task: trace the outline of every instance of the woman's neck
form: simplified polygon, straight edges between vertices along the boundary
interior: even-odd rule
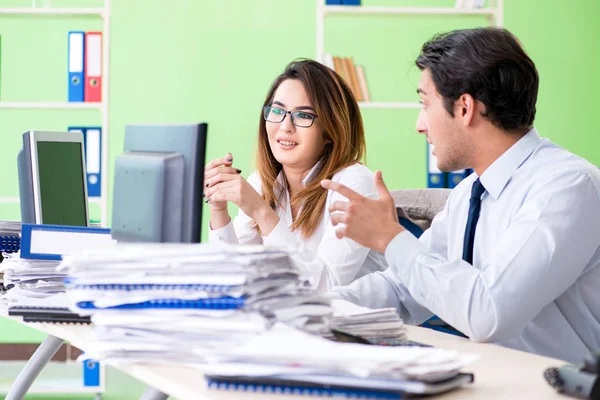
[[[284,167],[283,170],[286,180],[288,187],[290,198],[303,189],[304,187],[303,181],[311,170],[302,169],[288,168]]]

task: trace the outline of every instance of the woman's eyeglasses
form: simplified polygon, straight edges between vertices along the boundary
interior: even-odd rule
[[[307,128],[312,126],[315,120],[319,116],[303,111],[288,111],[278,107],[270,106],[265,106],[263,109],[263,115],[265,120],[269,122],[276,123],[281,123],[289,113],[291,117],[291,122],[294,126],[299,127]]]

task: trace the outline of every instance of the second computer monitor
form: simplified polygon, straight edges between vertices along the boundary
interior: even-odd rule
[[[83,135],[79,132],[28,131],[23,134],[23,147],[18,157],[19,187],[22,222],[29,223],[80,226],[88,226],[88,210]]]
[[[200,242],[201,231],[203,180],[206,144],[207,123],[184,125],[127,125],[125,129],[124,153],[117,157],[115,164],[111,233],[113,238],[122,242],[172,242],[195,243]]]

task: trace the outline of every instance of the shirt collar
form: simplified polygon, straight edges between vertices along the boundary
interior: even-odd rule
[[[480,180],[488,193],[495,199],[499,197],[514,173],[528,158],[541,143],[543,140],[539,135],[536,129],[533,128],[488,167],[481,176]]]

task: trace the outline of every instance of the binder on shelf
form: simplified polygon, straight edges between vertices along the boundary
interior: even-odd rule
[[[342,0],[342,4],[346,6],[360,6],[361,4],[361,0]]]
[[[85,387],[100,387],[100,365],[97,361],[91,360],[83,360],[83,382]]]
[[[84,102],[84,42],[85,32],[81,31],[70,31],[68,35],[68,102]]]
[[[359,82],[355,64],[352,57],[346,57],[345,59],[346,67],[348,72],[349,78],[348,80],[356,100],[360,102],[363,101]]]
[[[428,176],[428,188],[447,188],[447,174],[438,169],[437,164],[437,158],[432,154],[433,146],[429,143],[427,143],[427,154]]]
[[[20,255],[23,259],[46,260],[62,260],[62,256],[75,253],[85,248],[96,248],[106,246],[117,242],[111,238],[110,229],[102,228],[94,228],[73,226],[49,225],[23,224],[21,236],[21,251]]]
[[[371,100],[369,92],[365,74],[364,67],[361,65],[357,65],[356,68],[359,84],[362,97],[362,101],[366,102],[370,102]]]
[[[101,169],[102,151],[102,127],[69,127],[68,132],[82,132],[84,139],[84,146],[86,169],[87,187],[88,197],[101,197],[102,167]]]
[[[469,175],[470,175],[471,171],[470,169],[464,169],[462,170],[454,171],[448,173],[448,188],[452,188],[456,187],[459,183]]]
[[[328,5],[340,5],[342,4],[342,0],[325,0],[325,4]]]
[[[86,102],[102,102],[102,32],[87,32],[85,35],[85,44],[84,48],[85,58],[85,64],[84,68],[85,80],[84,97]]]

